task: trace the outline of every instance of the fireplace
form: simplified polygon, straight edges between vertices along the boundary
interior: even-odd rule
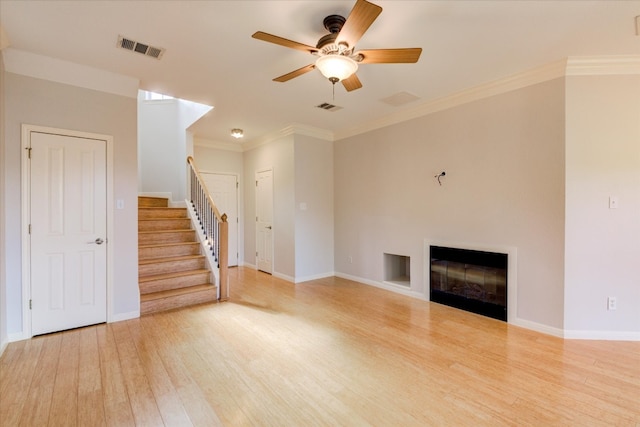
[[[507,321],[507,277],[508,255],[504,253],[490,252],[439,246],[430,246],[430,300],[439,303],[483,315],[500,320]]]

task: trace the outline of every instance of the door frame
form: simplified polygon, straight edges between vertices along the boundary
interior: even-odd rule
[[[275,211],[274,188],[274,167],[266,167],[268,168],[258,169],[254,172],[254,179],[257,183],[258,179],[258,174],[269,171],[271,172],[271,195],[270,195],[272,211],[271,258],[271,273],[267,274],[275,275],[274,267],[275,263],[275,223]],[[258,244],[258,235],[257,220],[254,223],[254,244],[255,252],[257,252]],[[254,192],[255,202],[254,210],[256,215],[254,215],[257,219],[258,203],[258,197],[257,184]],[[255,260],[255,267],[256,271],[259,271],[258,264],[258,258],[256,255]]]
[[[113,237],[114,223],[113,212],[114,206],[113,199],[113,136],[27,124],[21,124],[21,157],[22,161],[21,182],[21,241],[22,251],[21,255],[22,265],[22,338],[27,339],[32,337],[31,311],[29,307],[29,302],[31,298],[31,246],[29,228],[31,208],[30,203],[31,172],[29,158],[30,136],[32,132],[58,135],[105,141],[106,147],[106,213],[107,229],[106,236],[107,240],[106,259],[107,322],[113,322],[112,304],[113,294]]]

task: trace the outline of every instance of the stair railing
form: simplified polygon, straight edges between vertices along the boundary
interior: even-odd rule
[[[196,215],[206,239],[206,245],[217,264],[219,272],[219,280],[220,286],[219,301],[226,301],[229,296],[228,259],[228,223],[226,214],[221,215],[206,187],[192,157],[190,156],[186,159],[189,166],[189,192],[190,202],[195,211]]]

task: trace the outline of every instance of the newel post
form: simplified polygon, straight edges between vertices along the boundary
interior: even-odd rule
[[[229,287],[228,264],[228,228],[227,215],[223,214],[221,218],[222,220],[219,224],[219,230],[220,248],[219,261],[220,283],[220,301],[227,301],[229,297]]]

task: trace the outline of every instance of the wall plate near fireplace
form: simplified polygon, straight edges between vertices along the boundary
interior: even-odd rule
[[[512,247],[485,246],[424,240],[424,284],[425,292],[430,301],[461,309],[512,323],[515,321],[517,312],[517,250]]]

